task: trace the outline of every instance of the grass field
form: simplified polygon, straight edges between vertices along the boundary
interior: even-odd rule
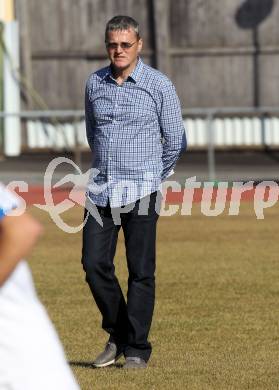
[[[150,338],[153,345],[153,354],[147,370],[125,372],[120,366],[104,369],[93,369],[90,364],[103,347],[107,337],[100,327],[101,318],[93,302],[80,265],[81,234],[70,235],[58,230],[45,213],[36,209],[30,210],[45,226],[45,233],[32,256],[30,262],[38,292],[58,330],[72,368],[83,390],[104,390],[223,389],[279,389],[279,333],[278,326],[279,286],[279,268],[278,264],[279,242],[277,237],[279,222],[278,217],[279,205],[269,209],[264,220],[256,220],[252,204],[241,204],[240,217],[223,216],[212,218],[201,215],[199,205],[194,206],[193,216],[161,217],[158,228],[157,263],[157,293],[156,306]],[[116,267],[124,291],[127,276],[122,233],[117,250]],[[82,211],[79,207],[64,214],[66,220],[75,226],[80,223]]]

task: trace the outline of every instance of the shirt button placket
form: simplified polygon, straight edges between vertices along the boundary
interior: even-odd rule
[[[113,142],[112,135],[109,139],[108,157],[108,179],[111,180],[112,178],[112,157],[111,153],[112,145]]]
[[[108,160],[107,164],[108,168],[108,177],[109,181],[112,181],[113,175],[112,177],[113,172],[112,159],[113,139],[114,130],[112,130],[111,133],[109,140],[108,156]],[[120,91],[118,87],[120,87],[120,85],[117,85],[117,88],[115,98],[115,103],[113,109],[113,113],[112,124],[115,125],[117,121],[116,116],[117,118],[117,111],[118,105],[117,100],[118,102],[118,96]]]

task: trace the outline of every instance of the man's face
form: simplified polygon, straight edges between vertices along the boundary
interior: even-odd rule
[[[136,32],[132,29],[127,30],[120,30],[112,31],[108,33],[106,45],[109,58],[113,66],[117,70],[132,70],[136,64],[138,55],[142,48],[142,40],[137,38]]]

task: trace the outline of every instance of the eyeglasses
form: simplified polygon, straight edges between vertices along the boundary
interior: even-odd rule
[[[130,49],[137,41],[136,41],[132,43],[126,42],[121,42],[120,44],[112,42],[106,42],[106,45],[107,49],[112,50],[116,50],[120,45],[121,49],[126,50]]]

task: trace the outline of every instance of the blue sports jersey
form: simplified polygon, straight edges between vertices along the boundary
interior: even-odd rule
[[[19,206],[19,201],[17,197],[8,190],[6,189],[4,185],[0,183],[0,220],[12,210]]]

